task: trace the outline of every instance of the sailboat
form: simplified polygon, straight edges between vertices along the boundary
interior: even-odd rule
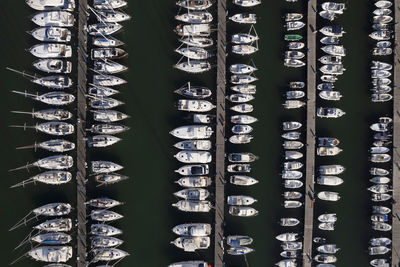
[[[50,0],[26,0],[26,4],[32,8],[39,11],[44,10],[60,10],[73,11],[75,8],[75,0],[56,0],[58,1]]]

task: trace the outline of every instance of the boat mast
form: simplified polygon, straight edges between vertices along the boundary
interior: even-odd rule
[[[30,77],[28,78],[34,79],[39,78],[34,75],[27,74],[25,71],[20,71],[7,67],[6,68],[7,70],[20,74],[24,77]]]

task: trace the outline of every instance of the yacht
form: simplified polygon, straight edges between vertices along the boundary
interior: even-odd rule
[[[285,233],[281,234],[277,236],[276,237],[277,240],[283,242],[288,242],[295,241],[299,238],[297,233]]]
[[[211,54],[206,50],[203,48],[190,46],[188,47],[181,47],[176,49],[175,52],[190,59],[199,60],[207,59],[207,58],[211,57]]]
[[[231,75],[230,83],[231,82],[233,84],[248,84],[254,82],[258,80],[256,77],[250,75],[240,74],[238,75]]]
[[[43,27],[51,26],[58,27],[71,27],[73,26],[75,21],[74,19],[74,15],[73,14],[66,11],[44,11],[46,12],[41,12],[34,15],[31,20],[37,25]]]
[[[187,83],[187,84],[176,90],[174,92],[180,95],[193,98],[202,99],[210,97],[212,94],[211,90],[205,87],[201,86],[192,86],[190,82]]]
[[[32,63],[35,68],[41,71],[49,73],[62,73],[67,74],[71,72],[72,68],[72,63],[69,61],[64,60],[60,59],[40,59]]]
[[[337,217],[335,213],[325,213],[327,214],[323,214],[319,216],[318,217],[318,221],[322,222],[331,223],[335,222],[337,221]]]
[[[333,82],[337,81],[338,78],[334,75],[323,75],[320,77],[321,81],[329,83],[333,83]]]
[[[281,244],[281,248],[285,251],[292,251],[301,250],[302,248],[302,242],[297,242],[290,241],[286,242],[282,242]]]
[[[296,263],[296,259],[285,259],[280,261],[274,264],[277,266],[280,267],[296,267],[297,265]]]
[[[325,2],[321,4],[322,9],[328,11],[338,14],[343,14],[343,12],[346,8],[345,4],[343,3],[327,2]]]
[[[229,155],[228,153],[228,158],[229,162],[246,163],[252,162],[259,158],[258,157],[251,153],[230,153]]]
[[[337,175],[342,173],[346,169],[341,165],[321,165],[319,168],[319,173],[322,175]]]
[[[339,56],[342,57],[346,55],[346,49],[341,45],[329,45],[321,47],[321,50],[328,54],[329,55],[335,56]],[[332,74],[330,73],[323,73],[326,74]]]
[[[200,175],[205,175],[209,174],[209,166],[206,164],[198,164],[196,165],[185,165],[176,170],[175,171],[175,172],[185,176]]]
[[[179,24],[181,25],[177,25],[174,32],[180,36],[185,37],[197,36],[202,37],[208,37],[211,33],[211,28],[209,24]]]
[[[288,131],[290,132],[286,132],[280,136],[283,138],[289,140],[296,140],[300,138],[301,134],[300,132],[296,131]]]
[[[120,141],[121,139],[117,137],[110,135],[94,135],[96,136],[91,136],[87,139],[88,147],[105,147],[110,146]]]
[[[294,189],[301,188],[303,186],[303,182],[298,180],[285,180],[284,183],[284,187],[288,189]],[[287,205],[291,206],[293,204],[293,205],[297,205],[298,203],[287,203]]]
[[[110,9],[115,9],[124,7],[128,4],[127,1],[123,0],[94,0],[93,3],[93,7],[99,10]]]
[[[175,137],[182,139],[205,139],[210,137],[214,133],[213,132],[212,128],[208,126],[198,125],[191,125],[187,126],[183,126],[176,128],[169,133]]]
[[[175,144],[174,147],[179,148],[177,149],[192,150],[210,150],[212,146],[211,141],[207,140],[188,140],[186,141],[182,141]]]
[[[94,120],[97,121],[105,123],[116,122],[128,118],[129,116],[121,112],[113,110],[92,110]]]
[[[285,200],[283,205],[285,209],[286,208],[298,208],[302,206],[302,203],[300,201],[290,200]],[[288,179],[287,181],[289,181]]]
[[[54,185],[59,185],[67,183],[72,180],[72,175],[70,172],[62,171],[48,171],[41,173],[32,177],[31,179],[35,182],[40,182],[45,184]]]
[[[97,75],[93,75],[93,84],[96,86],[101,86],[105,87],[110,86],[116,86],[124,84],[128,83],[127,82],[127,81],[123,79],[112,75],[96,74]]]
[[[372,53],[372,55],[377,56],[384,56],[391,55],[393,51],[391,48],[383,48],[375,47],[377,48],[373,48]]]
[[[366,189],[374,193],[385,193],[389,192],[389,186],[385,184],[376,184]]]
[[[339,145],[340,141],[336,138],[328,137],[322,137],[318,138],[318,146],[323,147],[334,147],[338,145]]]
[[[114,184],[120,182],[120,181],[128,179],[128,177],[123,175],[112,173],[104,173],[95,176],[95,180],[99,183],[103,185]]]
[[[287,49],[295,50],[299,50],[304,48],[305,46],[306,45],[302,42],[289,42],[287,46],[289,48]]]
[[[303,147],[305,145],[302,142],[298,141],[285,140],[283,143],[284,150],[285,149],[299,149]]]
[[[321,118],[338,118],[346,114],[345,112],[338,108],[326,108],[320,107],[318,108],[317,109],[317,116]]]
[[[238,45],[233,45],[232,48],[232,52],[236,54],[243,55],[249,55],[254,53],[258,51],[258,48],[254,46],[245,44],[242,44]]]
[[[254,110],[253,105],[245,103],[243,104],[239,104],[231,107],[230,109],[236,112],[241,113],[249,113],[253,111]]]
[[[107,224],[103,224],[91,224],[90,227],[91,229],[90,234],[94,235],[103,236],[108,236],[106,237],[118,235],[122,234],[122,231],[119,229]]]
[[[389,214],[391,211],[391,209],[387,207],[381,206],[372,206],[372,209],[373,213],[385,214]]]
[[[391,160],[391,156],[388,154],[372,154],[370,158],[370,161],[374,163],[380,163],[389,162]]]
[[[371,246],[388,246],[392,243],[391,239],[383,237],[379,237],[381,238],[371,238],[369,243],[370,243]]]
[[[335,36],[326,36],[322,38],[321,37],[320,41],[322,44],[329,45],[337,45],[339,42],[339,37]]]
[[[301,59],[305,57],[305,54],[299,51],[285,51],[285,58],[296,59]]]
[[[212,156],[210,152],[202,151],[196,151],[185,150],[178,152],[174,157],[179,161],[183,163],[207,163],[211,162],[212,158]]]
[[[120,259],[125,257],[129,255],[127,252],[114,248],[96,248],[92,250],[93,255],[92,262],[105,261],[107,262]]]
[[[254,96],[253,96],[249,94],[233,94],[226,97],[227,99],[234,103],[245,103],[250,101],[254,99]],[[243,109],[239,109],[240,111]],[[250,112],[252,111],[248,111],[246,112]]]
[[[371,196],[371,200],[374,202],[381,202],[386,201],[390,199],[391,199],[391,195],[390,195],[386,193],[381,194],[373,193]]]
[[[91,247],[92,248],[108,248],[120,246],[123,242],[122,240],[114,237],[100,236],[99,234],[98,236],[94,236],[90,237]]]
[[[295,170],[301,169],[303,167],[303,163],[296,161],[290,161],[288,162],[284,162],[284,170],[290,171]]]
[[[211,210],[212,206],[211,202],[209,201],[205,201],[185,200],[181,200],[176,203],[175,203],[171,205],[177,208],[181,211],[188,212],[208,212]]]
[[[257,70],[257,68],[256,67],[245,64],[233,64],[231,65],[230,65],[229,69],[232,74],[238,74],[236,75],[243,74],[248,74],[253,72]]]
[[[376,222],[387,223],[389,219],[390,218],[386,215],[380,214],[372,214],[370,220],[371,218],[371,221],[375,223]],[[383,225],[381,226],[383,227],[387,227],[385,226],[387,224],[385,224]],[[390,224],[388,228],[387,226],[388,229],[390,227],[391,228]],[[376,229],[374,230],[378,230],[380,229]],[[375,226],[377,226],[376,224]]]
[[[370,173],[371,175],[384,176],[390,174],[388,173],[390,172],[385,169],[373,167],[373,168],[370,169]]]
[[[32,8],[39,11],[46,10],[60,10],[73,11],[75,8],[75,0],[26,0],[26,4]]]
[[[193,188],[206,187],[210,186],[212,183],[212,181],[210,177],[202,176],[185,176],[187,177],[183,177],[176,181],[176,183],[183,187],[189,187]]]
[[[375,267],[389,267],[390,265],[387,259],[375,259],[370,261],[370,264]]]
[[[295,100],[286,100],[283,105],[285,107],[283,108],[289,109],[293,109],[300,108],[306,105],[307,104],[303,101]]]
[[[90,98],[89,103],[88,103],[90,107],[97,109],[110,109],[124,104],[125,103],[112,98],[106,97],[102,98]]]
[[[285,20],[286,22],[295,21],[301,20],[303,18],[303,14],[299,13],[288,13],[286,14],[285,15]]]
[[[55,262],[59,263],[66,262],[71,258],[73,253],[72,251],[72,247],[70,246],[41,246],[31,249],[27,254],[35,260],[37,261],[46,262]]]
[[[372,130],[378,132],[387,132],[389,130],[388,125],[387,123],[375,123],[370,126],[371,131]]]
[[[212,22],[213,18],[212,14],[206,11],[194,11],[190,12],[184,13],[180,15],[176,15],[175,18],[176,20],[191,24],[210,23]]]
[[[30,238],[30,240],[44,245],[60,245],[67,244],[72,241],[72,237],[68,234],[60,232],[48,232],[50,233],[38,234]]]
[[[254,249],[248,247],[242,246],[238,246],[240,247],[231,247],[227,249],[227,253],[230,255],[245,255],[254,251]]]
[[[375,247],[368,247],[368,251],[369,255],[383,255],[389,252],[390,250],[390,249],[384,246],[377,246]]]
[[[299,171],[293,170],[284,170],[282,173],[282,178],[285,179],[300,179],[303,175],[303,173]]]
[[[344,68],[342,64],[329,64],[327,65],[323,65],[320,69],[321,72],[325,74],[334,75],[342,75],[346,69]]]
[[[334,254],[340,250],[340,248],[338,248],[337,249],[336,244],[326,244],[324,245],[320,245],[322,246],[317,247],[317,251],[321,253],[332,254]]]
[[[183,236],[189,236],[196,237],[209,236],[211,233],[211,229],[212,231],[211,225],[206,223],[188,223],[186,224],[181,224],[176,226],[172,228],[172,230],[175,234]]]
[[[290,21],[286,23],[286,27],[287,31],[290,31],[302,29],[306,24],[304,22],[298,21]]]
[[[251,237],[242,235],[230,235],[226,237],[226,244],[232,247],[237,247],[246,246],[252,244],[253,240]]]
[[[243,13],[238,13],[240,14],[236,14],[228,18],[231,20],[237,23],[244,24],[255,24],[257,21],[256,14],[248,13],[247,14]]]
[[[233,0],[233,3],[239,6],[246,7],[253,7],[262,3],[261,2],[260,0]]]
[[[322,90],[319,94],[320,97],[325,100],[334,101],[338,101],[340,100],[342,96],[340,92],[338,91],[334,91]]]
[[[60,216],[67,215],[71,212],[72,206],[68,203],[51,203],[39,207],[32,210],[32,214],[33,213],[37,216],[41,215],[44,216]]]
[[[204,10],[212,6],[212,5],[211,1],[207,0],[179,0],[176,4],[181,7],[185,8],[189,10]]]
[[[29,112],[17,111],[12,111],[12,113],[28,114],[32,115],[32,117],[39,119],[50,121],[56,120],[61,121],[67,120],[73,117],[72,113],[66,110],[60,109],[45,109],[43,110]]]
[[[305,66],[305,63],[303,61],[295,59],[286,59],[285,57],[284,62],[284,66],[289,67],[294,67],[296,68]]]
[[[240,217],[249,217],[256,216],[258,215],[258,211],[255,209],[251,207],[243,206],[229,206],[229,214]]]
[[[281,218],[280,221],[280,225],[283,226],[287,227],[288,226],[295,226],[299,224],[301,222],[298,219],[294,218]]]
[[[247,176],[243,175],[232,175],[230,178],[230,183],[235,185],[244,186],[248,186],[253,185],[259,182],[258,181],[252,177]]]
[[[318,147],[317,150],[317,155],[320,156],[333,156],[337,155],[341,152],[343,151],[343,150],[337,147]]]
[[[40,230],[38,231],[55,232],[67,232],[71,230],[72,228],[72,220],[68,218],[58,218],[54,219],[48,220],[33,227],[35,229]]]
[[[91,161],[91,170],[92,172],[97,174],[104,173],[110,173],[115,172],[119,170],[123,169],[123,166],[117,164],[109,161],[104,161],[98,160],[100,161]]]
[[[110,208],[123,204],[123,203],[116,200],[105,197],[101,197],[99,198],[91,199],[87,202],[85,204],[92,206],[90,207],[101,208]]]
[[[115,212],[109,210],[103,209],[101,210],[92,210],[90,216],[92,220],[104,222],[108,222],[117,220],[123,218],[123,215],[121,215]]]
[[[317,195],[319,199],[327,201],[338,201],[340,198],[339,193],[335,192],[327,191],[323,191],[319,192],[318,195]]]
[[[252,84],[241,84],[237,85],[230,87],[230,89],[236,92],[244,94],[255,94],[256,92],[256,86]]]
[[[231,122],[235,124],[251,124],[257,121],[257,118],[253,117],[249,115],[233,115],[235,116],[231,116]]]
[[[192,60],[188,59],[187,61],[175,64],[174,67],[180,70],[188,73],[192,73],[196,74],[197,73],[201,73],[209,71],[211,69],[211,65],[208,61],[202,60]]]
[[[341,184],[345,181],[339,177],[335,176],[321,176],[317,178],[317,183],[321,185],[336,186],[340,185]]]
[[[130,16],[123,12],[115,10],[99,10],[101,11],[97,11],[97,15],[101,18],[101,21],[109,23],[116,23],[126,21],[131,19],[131,16]]]
[[[377,93],[379,94],[372,94],[371,97],[372,102],[386,102],[392,100],[393,96],[391,94],[379,93],[381,94]]]
[[[201,261],[186,261],[182,262],[178,262],[168,265],[168,267],[209,267],[209,264],[207,262]]]
[[[388,78],[375,78],[371,80],[373,81],[372,82],[373,86],[378,86],[387,85],[391,84],[391,80]]]
[[[391,39],[392,32],[389,30],[377,30],[379,31],[375,31],[370,34],[369,37],[373,39],[378,41],[389,40]]]
[[[99,36],[97,37],[93,37],[92,39],[92,43],[94,46],[101,47],[109,48],[110,47],[117,47],[125,44],[121,41],[113,37],[109,36],[107,38],[105,37]]]
[[[180,99],[178,102],[177,106],[178,110],[192,112],[207,112],[215,108],[215,107],[211,102],[204,100],[195,100]]]
[[[371,78],[387,78],[391,76],[391,75],[390,71],[382,70],[371,70]]]
[[[98,23],[94,24],[88,25],[87,30],[88,32],[91,36],[102,37],[106,36],[111,35],[117,32],[121,29],[122,29],[122,25],[118,23]]]
[[[208,190],[201,188],[190,188],[188,189],[184,189],[174,193],[175,196],[187,200],[198,200],[200,201],[205,200],[209,197],[209,193],[210,194]]]
[[[292,91],[287,91],[286,94],[286,98],[290,100],[291,99],[299,99],[304,97],[305,96],[305,92],[298,90],[294,90]]]
[[[52,170],[62,170],[71,168],[73,165],[73,159],[71,156],[65,155],[53,155],[55,156],[51,156],[40,159],[33,163],[27,165],[27,167],[33,167],[33,166],[45,169]]]
[[[316,255],[314,258],[315,261],[320,263],[324,263],[325,265],[323,266],[326,266],[326,264],[333,263],[334,263],[338,260],[337,259],[334,255],[327,255],[324,254],[320,255]]]
[[[71,87],[73,83],[71,78],[68,77],[63,75],[54,75],[50,76],[47,76],[39,78],[32,79],[31,81],[36,84],[49,88],[54,89],[65,89]]]
[[[322,64],[326,64],[326,65],[330,64],[334,64],[334,65],[338,64],[342,64],[342,58],[341,56],[329,55],[324,55],[318,59]]]
[[[95,71],[102,74],[113,74],[122,72],[128,69],[127,67],[123,65],[113,61],[109,60],[95,60],[93,64],[94,71]]]
[[[229,205],[242,206],[246,206],[254,204],[257,200],[250,196],[238,195],[232,195],[227,197],[227,204]]]
[[[210,38],[199,36],[187,36],[187,37],[179,39],[179,41],[187,45],[192,46],[204,48],[208,47],[212,45],[213,45],[213,40]]]
[[[242,134],[238,135],[233,135],[229,138],[229,142],[233,144],[245,144],[250,143],[253,138],[253,136],[248,134]]]
[[[374,10],[373,13],[374,15],[379,16],[385,15],[389,15],[393,12],[389,9],[385,8],[378,8]]]
[[[291,200],[300,199],[302,197],[302,193],[295,191],[286,191],[282,194],[283,196],[286,200]]]
[[[42,43],[44,44],[39,44],[32,46],[29,50],[30,53],[34,56],[40,58],[70,58],[72,55],[72,50],[71,46],[62,44],[54,43]]]
[[[332,21],[336,18],[336,13],[330,11],[324,10],[323,10],[319,12],[319,14],[322,18]]]
[[[379,177],[374,177],[368,180],[371,182],[377,184],[386,184],[390,183],[391,179],[387,177],[383,177],[377,176]]]
[[[298,255],[297,251],[282,251],[280,254],[281,257],[288,259],[293,259],[297,257],[298,257]],[[287,265],[286,261],[284,264],[286,264],[286,265],[282,265],[287,267]],[[292,265],[295,266],[297,265]],[[279,264],[278,262],[277,264]]]
[[[100,134],[107,134],[112,135],[124,132],[125,131],[129,130],[129,127],[123,126],[125,125],[113,124],[93,124],[91,128],[86,130],[93,132],[91,133]]]
[[[322,27],[319,31],[326,36],[331,37],[342,37],[345,32],[342,27],[343,26],[336,25],[332,25],[334,26],[328,26]]]
[[[393,17],[392,16],[384,15],[379,15],[377,16],[373,16],[373,24],[386,24],[390,23],[393,19]]]
[[[109,87],[97,86],[92,86],[88,88],[88,94],[92,96],[99,97],[108,97],[119,93],[119,91],[115,89]]]
[[[37,40],[45,42],[70,42],[71,38],[71,31],[65,28],[57,27],[40,27],[42,28],[37,28],[30,32],[29,33]]]
[[[246,33],[240,33],[232,35],[231,40],[232,43],[235,44],[249,44],[259,40],[259,38],[260,37],[256,36]]]

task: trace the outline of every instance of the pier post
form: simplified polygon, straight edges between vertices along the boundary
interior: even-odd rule
[[[77,215],[77,244],[76,261],[77,267],[87,267],[87,244],[86,211],[86,189],[85,185],[86,175],[86,145],[85,138],[86,132],[85,128],[86,122],[86,96],[85,98],[87,82],[87,67],[86,62],[87,58],[87,36],[86,25],[88,17],[87,6],[87,0],[79,0],[78,4],[78,33],[77,56],[77,99],[77,125],[76,129],[77,135],[76,148],[77,152],[76,161],[77,199],[76,203],[77,207],[76,211]]]
[[[307,99],[308,97],[307,106],[307,112],[306,145],[307,143],[306,152],[305,192],[305,198],[304,209],[305,213],[304,220],[303,258],[303,267],[311,267],[312,257],[313,216],[314,202],[315,197],[314,194],[314,181],[315,159],[315,122],[316,100],[316,74],[314,70],[316,69],[316,38],[317,32],[316,20],[317,0],[308,0],[307,23],[307,47],[308,51],[307,56]]]
[[[392,224],[392,262],[391,266],[400,266],[400,153],[400,88],[400,44],[400,0],[394,0],[394,31],[395,35],[394,42],[394,58],[393,65],[394,63],[393,82],[393,155],[392,160],[393,166],[392,170],[393,176],[393,189],[392,212],[393,217]]]
[[[225,192],[224,188],[225,178],[225,105],[226,79],[226,0],[218,0],[218,18],[217,41],[217,63],[216,110],[216,118],[217,122],[216,131],[216,161],[215,192],[215,214],[214,237],[214,267],[224,267],[224,258],[223,240],[224,234],[224,216]]]

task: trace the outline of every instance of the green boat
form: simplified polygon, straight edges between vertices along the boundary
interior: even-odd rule
[[[286,34],[285,36],[285,40],[288,41],[298,41],[302,39],[303,37],[301,35],[295,34]]]

